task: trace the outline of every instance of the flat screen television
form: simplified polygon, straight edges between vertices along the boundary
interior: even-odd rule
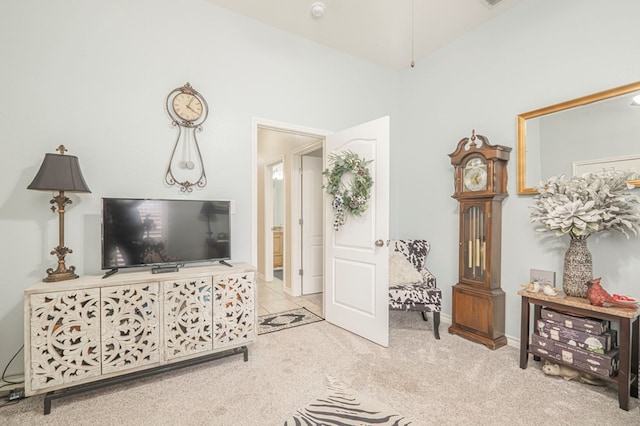
[[[115,198],[102,198],[102,269],[110,269],[114,272],[121,268],[143,267],[148,266],[176,268],[187,263],[214,261],[223,261],[230,258],[230,201]]]

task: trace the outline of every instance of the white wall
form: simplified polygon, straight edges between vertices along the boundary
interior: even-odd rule
[[[50,194],[26,190],[47,151],[52,153],[59,144],[66,144],[70,154],[77,155],[91,194],[70,194],[73,201],[66,214],[66,245],[74,251],[67,257],[68,265],[75,265],[80,275],[100,273],[100,197],[105,196],[183,198],[177,187],[168,187],[162,182],[176,134],[164,109],[166,94],[188,81],[206,97],[211,111],[199,139],[209,184],[188,197],[195,199],[236,199],[232,259],[251,261],[251,120],[254,116],[311,128],[338,130],[385,115],[397,116],[398,74],[244,18],[200,0],[4,0],[0,17],[0,78],[4,85],[0,92],[1,168],[5,180],[0,189],[0,226],[2,274],[0,285],[0,368],[4,366],[23,343],[23,290],[43,278],[46,269],[55,265],[55,258],[48,254],[58,241],[57,216],[49,210]],[[21,353],[8,372],[23,372]]]
[[[596,0],[525,0],[501,16],[417,63],[416,68],[403,71],[401,82],[401,134],[394,153],[396,160],[392,172],[398,182],[406,183],[399,195],[399,237],[426,236],[432,243],[429,265],[444,293],[444,312],[451,313],[451,286],[457,282],[457,257],[458,209],[457,201],[449,197],[453,194],[453,170],[448,156],[463,137],[470,135],[473,128],[493,143],[513,147],[509,168],[509,195],[503,205],[502,286],[506,293],[506,335],[519,338],[520,300],[516,293],[528,280],[530,268],[553,270],[561,277],[563,257],[569,241],[535,232],[527,216],[532,197],[516,195],[516,118],[518,114],[640,80],[640,57],[638,49],[637,19],[640,15],[640,2],[633,0],[600,1]],[[628,240],[616,233],[589,238],[589,245],[594,261],[594,275],[603,277],[603,285],[612,292],[639,295],[638,280],[640,273],[639,239]]]

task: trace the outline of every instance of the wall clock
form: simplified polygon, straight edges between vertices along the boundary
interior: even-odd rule
[[[203,160],[199,147],[196,134],[203,130],[202,126],[208,115],[208,106],[205,98],[188,83],[171,91],[166,99],[166,109],[172,121],[172,125],[178,129],[177,137],[171,155],[168,167],[165,176],[165,182],[170,185],[179,185],[182,192],[192,192],[193,187],[204,187],[207,183]]]
[[[507,343],[504,333],[505,323],[505,293],[500,287],[501,253],[501,213],[502,201],[507,195],[507,172],[506,168],[511,148],[499,145],[491,145],[487,138],[472,131],[472,138],[463,138],[458,144],[456,149],[450,156],[451,162],[455,169],[455,191],[453,195],[459,202],[459,274],[458,283],[453,286],[452,309],[452,323],[448,331],[496,350]]]

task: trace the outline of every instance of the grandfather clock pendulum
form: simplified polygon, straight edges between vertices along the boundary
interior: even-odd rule
[[[499,145],[491,145],[486,137],[476,134],[474,129],[471,137],[460,140],[455,151],[449,155],[455,170],[455,193],[451,196],[459,201],[459,274],[458,283],[453,286],[452,307],[452,324],[449,329],[450,333],[459,335],[472,341],[483,344],[491,349],[496,349],[506,344],[505,330],[505,292],[500,288],[502,200],[507,196],[507,164],[511,148]]]

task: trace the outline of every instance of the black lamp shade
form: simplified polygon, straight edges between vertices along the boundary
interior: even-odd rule
[[[89,193],[91,192],[88,187],[81,172],[77,156],[47,153],[37,174],[27,189],[50,191],[80,192]]]

